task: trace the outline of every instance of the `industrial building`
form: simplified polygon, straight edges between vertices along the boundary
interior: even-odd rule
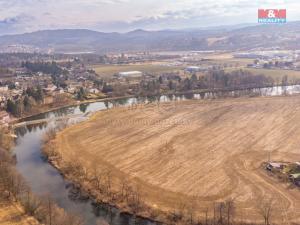
[[[131,78],[129,77],[134,78],[140,77],[144,74],[142,72],[138,71],[130,71],[126,72],[120,72],[119,75],[120,77],[124,77],[124,78],[128,77]]]

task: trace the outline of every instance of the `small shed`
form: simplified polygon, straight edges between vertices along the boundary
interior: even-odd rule
[[[272,171],[270,170],[277,169],[282,169],[283,168],[283,164],[274,162],[269,162],[266,167],[266,169]]]
[[[290,174],[289,177],[291,180],[296,180],[294,181],[299,180],[300,180],[300,173],[296,173],[298,174]]]

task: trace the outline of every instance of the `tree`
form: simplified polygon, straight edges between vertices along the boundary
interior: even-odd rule
[[[23,115],[24,111],[24,107],[22,99],[18,99],[15,104],[16,104],[16,108],[17,112],[16,110],[16,116],[20,117],[21,116]]]
[[[273,204],[273,200],[270,198],[266,198],[264,196],[258,204],[258,210],[259,214],[263,217],[264,221],[264,225],[270,225],[271,214],[272,212]]]
[[[78,100],[84,100],[86,97],[86,93],[84,89],[83,88],[82,86],[78,92],[77,91],[77,96],[76,96]]]
[[[56,75],[63,74],[63,69],[58,66],[56,62],[36,62],[32,63],[27,61],[26,62],[22,62],[22,66],[33,72],[41,72],[47,74]]]
[[[13,83],[9,83],[8,88],[11,90],[16,88],[16,85]]]
[[[24,98],[23,103],[25,111],[30,111],[32,107],[32,104],[29,97],[26,95]]]
[[[112,86],[111,85],[107,85],[106,81],[103,85],[102,92],[105,93],[112,92],[113,90]]]
[[[88,105],[89,104],[81,104],[79,107],[80,111],[84,113],[86,112]]]
[[[234,200],[232,199],[230,199],[225,202],[226,216],[226,224],[228,225],[233,224],[234,219],[235,209]]]
[[[162,84],[163,84],[163,80],[162,76],[159,76],[159,83]]]
[[[197,82],[198,79],[196,74],[194,72],[193,75],[191,77],[191,81],[193,82]]]
[[[187,91],[192,90],[192,83],[190,79],[188,78],[187,77],[184,81],[184,90]]]
[[[172,90],[174,89],[174,86],[172,80],[170,80],[168,84],[169,89]]]
[[[44,97],[43,92],[40,86],[38,86],[36,91],[35,96],[33,96],[37,102],[41,103],[42,102]]]
[[[27,88],[25,93],[30,97],[33,97],[34,100],[39,103],[42,103],[44,98],[44,94],[42,88],[39,86],[35,89],[31,87],[29,87]]]
[[[7,104],[6,108],[7,112],[8,112],[15,116],[17,115],[17,107],[15,103],[14,101],[13,103],[13,101],[9,99],[7,102]]]
[[[281,85],[284,86],[288,85],[288,79],[287,75],[284,75],[282,78],[282,80]]]

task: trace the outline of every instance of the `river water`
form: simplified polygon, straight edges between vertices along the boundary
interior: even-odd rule
[[[71,197],[72,185],[62,177],[60,173],[46,161],[43,158],[41,151],[43,137],[47,129],[51,126],[55,126],[54,122],[20,127],[16,129],[16,133],[17,137],[14,152],[16,155],[17,162],[16,166],[18,171],[24,178],[34,194],[41,196],[49,196],[55,201],[57,205],[69,212],[81,216],[84,220],[86,225],[106,224],[115,225],[126,225],[137,224],[154,225],[158,223],[140,218],[134,218],[130,215],[121,213],[118,209],[105,205],[94,204],[92,200],[87,199],[83,200],[77,198]],[[79,115],[73,120],[83,120],[87,114],[101,110],[105,110],[113,107],[124,106],[129,106],[136,103],[145,103],[155,101],[165,102],[170,101],[181,101],[187,99],[205,99],[216,98],[221,95],[227,97],[232,97],[242,95],[252,95],[273,96],[287,94],[300,94],[300,85],[292,86],[255,89],[222,93],[210,92],[199,94],[178,95],[164,96],[148,98],[129,98],[118,100],[101,102],[97,102],[62,108],[25,119],[27,121],[48,118],[60,117],[68,115]]]

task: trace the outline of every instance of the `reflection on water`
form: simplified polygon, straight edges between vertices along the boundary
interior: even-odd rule
[[[42,125],[37,125],[19,128],[16,130],[17,136],[15,151],[17,159],[17,169],[23,176],[35,194],[43,196],[45,195],[49,196],[61,207],[68,211],[82,216],[88,225],[98,224],[96,222],[105,222],[111,224],[134,224],[134,219],[130,216],[121,213],[115,208],[111,207],[108,205],[101,205],[94,203],[86,197],[83,198],[81,192],[75,192],[71,184],[64,180],[57,170],[45,161],[44,161],[40,151],[43,137],[48,126],[44,124]],[[142,219],[141,224],[155,224]]]
[[[133,104],[157,102],[180,101],[190,99],[198,99],[200,100],[232,97],[249,96],[276,96],[285,95],[300,94],[300,85],[292,85],[290,86],[278,86],[263,88],[252,88],[240,90],[230,91],[212,91],[202,92],[198,94],[189,93],[185,94],[175,94],[158,96],[154,96],[131,98],[126,98],[107,101],[90,103],[86,103],[76,106],[65,107],[49,112],[44,113],[28,118],[27,118],[22,121],[36,120],[40,119],[60,117],[73,114],[79,115],[84,114],[89,112],[93,112],[114,107],[125,106],[129,106]]]
[[[16,133],[18,137],[16,141],[15,151],[17,159],[17,168],[29,185],[34,193],[38,195],[48,195],[61,207],[67,211],[82,216],[85,220],[87,225],[93,225],[99,222],[103,222],[114,225],[139,224],[156,224],[147,220],[135,218],[127,214],[121,213],[118,210],[107,205],[97,204],[86,198],[83,198],[80,192],[75,192],[71,185],[58,173],[58,171],[45,161],[43,159],[41,151],[42,140],[46,130],[49,126],[55,126],[55,123],[43,123],[41,124],[17,128]],[[173,95],[149,97],[129,98],[110,101],[99,102],[84,104],[77,106],[66,107],[29,118],[25,120],[34,120],[48,118],[60,117],[73,114],[79,114],[83,115],[88,113],[120,106],[129,106],[138,103],[145,103],[158,101],[163,102],[172,101],[178,101],[188,99],[206,99],[222,97],[233,97],[246,95],[251,96],[261,95],[264,96],[270,96],[300,93],[300,85],[293,86],[255,89],[250,89],[237,91],[219,92],[208,92],[197,94]]]
[[[14,150],[17,160],[17,169],[22,175],[34,193],[42,196],[46,195],[51,197],[57,204],[59,206],[67,211],[81,216],[85,221],[87,225],[101,224],[124,225],[128,224],[129,225],[133,224],[137,221],[141,224],[149,225],[154,223],[147,220],[132,217],[132,216],[120,213],[119,210],[108,205],[100,205],[87,198],[85,194],[84,199],[81,192],[75,192],[73,187],[69,182],[64,180],[57,170],[44,160],[41,153],[41,149],[43,137],[48,127],[55,126],[53,122],[48,124],[44,123],[16,128],[16,134],[18,137],[16,141],[16,145]],[[87,104],[83,104],[79,106],[64,108],[32,117],[32,120],[37,119],[59,117],[72,114],[82,114],[110,108],[120,104],[129,104],[130,100],[124,100],[126,101],[104,102],[99,102]]]

